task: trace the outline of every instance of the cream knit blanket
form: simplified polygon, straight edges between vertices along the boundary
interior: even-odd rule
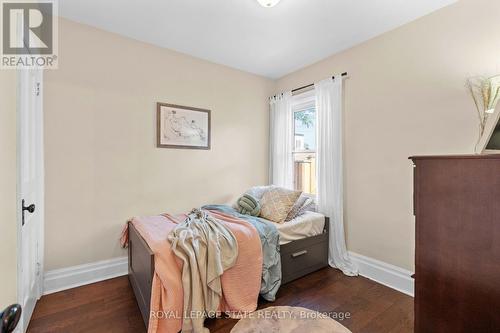
[[[203,326],[204,320],[208,315],[215,314],[218,309],[222,295],[221,278],[223,272],[235,265],[238,255],[238,245],[235,236],[224,224],[201,210],[193,209],[184,222],[175,227],[168,236],[173,253],[183,261],[182,282],[184,293],[183,309],[184,313],[182,328],[182,333],[205,333],[210,331]]]

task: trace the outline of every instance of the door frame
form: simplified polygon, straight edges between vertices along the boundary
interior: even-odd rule
[[[43,121],[44,117],[43,108],[43,69],[35,69],[41,71],[39,78],[40,82],[36,89],[33,93],[38,93],[41,105],[39,114],[36,119],[36,126],[40,133],[39,151],[35,152],[39,167],[39,175],[37,183],[37,194],[36,213],[39,214],[38,246],[37,253],[38,268],[39,273],[38,278],[38,287],[36,298],[39,299],[43,293],[44,269],[44,216],[45,212],[44,208],[45,196],[44,177],[45,173],[44,168],[44,128]],[[16,176],[17,192],[16,190],[17,206],[17,299],[19,304],[24,305],[23,300],[24,296],[23,285],[22,258],[23,254],[22,239],[22,212],[21,173],[21,149],[22,145],[21,124],[21,103],[23,96],[21,89],[26,85],[26,77],[21,71],[32,71],[33,69],[17,69],[16,116],[16,127],[17,131],[16,138],[16,168],[17,172]],[[22,313],[17,330],[21,332],[25,332],[29,324],[29,320],[25,321],[24,315]]]

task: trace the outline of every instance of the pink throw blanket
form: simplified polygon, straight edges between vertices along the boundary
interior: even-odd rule
[[[181,331],[183,312],[182,263],[171,250],[167,237],[169,233],[177,224],[182,222],[187,215],[173,216],[167,214],[159,216],[133,218],[131,222],[149,246],[154,254],[155,262],[155,270],[152,284],[151,307],[151,314],[147,333],[176,333]],[[231,311],[238,312],[254,311],[257,307],[257,301],[260,289],[262,269],[262,249],[259,235],[252,225],[242,220],[219,212],[209,211],[212,216],[222,221],[232,232],[237,239],[239,250],[238,258],[235,265],[230,269],[224,272],[221,279],[223,298],[219,310],[225,312]],[[127,227],[122,235],[122,245],[127,244],[128,232]]]

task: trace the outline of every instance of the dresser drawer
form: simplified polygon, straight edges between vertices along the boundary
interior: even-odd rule
[[[282,284],[286,283],[306,275],[328,265],[328,237],[317,237],[316,242],[312,242],[308,239],[301,242],[301,240],[290,243],[282,246],[281,256],[282,272]]]

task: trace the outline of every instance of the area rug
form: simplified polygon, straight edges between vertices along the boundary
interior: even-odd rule
[[[304,308],[298,307],[279,306],[265,308],[247,315],[238,322],[231,331],[231,333],[302,333],[306,332],[317,333],[352,333],[347,328],[331,318],[326,314]]]

